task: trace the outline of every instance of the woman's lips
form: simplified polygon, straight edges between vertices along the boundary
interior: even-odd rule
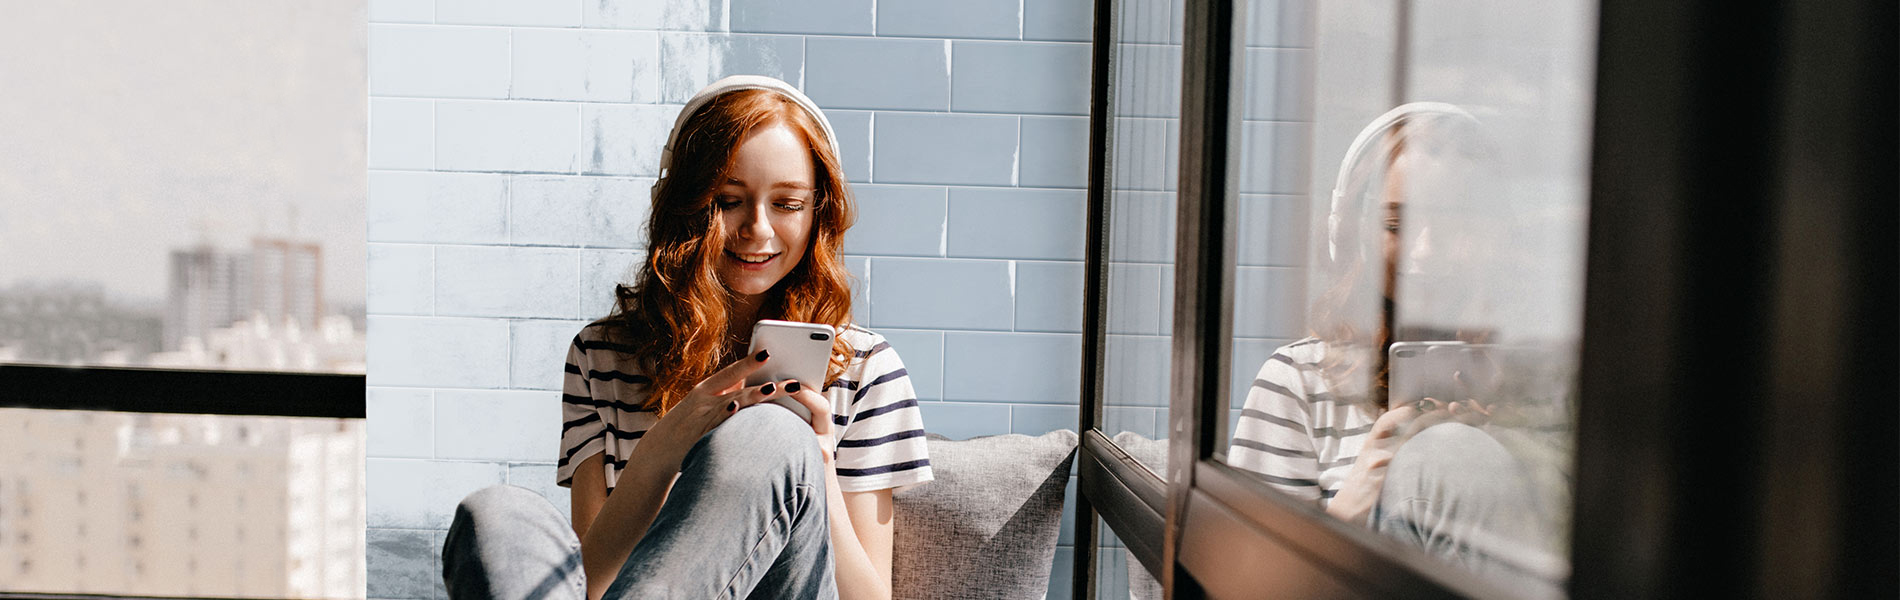
[[[763,270],[779,257],[777,253],[742,254],[729,251],[724,252],[732,263],[743,270],[754,271]],[[765,257],[764,259],[753,262],[745,259],[752,258]]]

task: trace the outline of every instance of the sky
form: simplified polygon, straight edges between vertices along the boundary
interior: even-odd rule
[[[0,26],[0,185],[0,288],[31,282],[91,282],[121,301],[163,303],[169,249],[205,243],[232,250],[246,249],[255,235],[315,240],[323,246],[325,298],[333,306],[361,306],[364,297],[367,98],[363,4],[303,0],[257,3],[234,0],[178,0],[165,2],[14,2]]]

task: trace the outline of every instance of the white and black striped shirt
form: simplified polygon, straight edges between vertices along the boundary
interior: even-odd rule
[[[1279,348],[1263,365],[1249,391],[1227,456],[1230,465],[1257,473],[1275,488],[1298,498],[1316,501],[1323,507],[1339,492],[1376,419],[1357,398],[1340,398],[1322,376],[1319,365],[1326,352],[1327,344],[1315,338],[1307,338]]]
[[[831,433],[837,441],[836,470],[843,491],[860,492],[914,485],[933,479],[926,447],[922,417],[913,388],[901,359],[881,335],[850,325],[838,335],[857,352],[837,381],[829,383],[823,393],[832,401],[834,426]],[[575,466],[595,454],[604,453],[605,484],[611,490],[637,442],[658,419],[657,413],[641,409],[650,382],[625,343],[615,338],[603,319],[587,326],[574,339],[567,357],[563,399],[563,426],[556,475],[559,486],[571,487]]]

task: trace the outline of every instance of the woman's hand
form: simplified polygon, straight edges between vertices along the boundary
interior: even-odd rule
[[[811,416],[810,423],[815,434],[824,460],[829,468],[833,462],[837,444],[830,432],[833,426],[830,402],[816,390],[796,380],[786,380],[778,383],[782,394],[804,406]]]
[[[1377,419],[1339,492],[1327,506],[1326,512],[1347,522],[1364,524],[1380,495],[1389,464],[1399,448],[1414,435],[1434,425],[1450,421],[1456,421],[1475,426],[1482,425],[1489,417],[1489,411],[1474,399],[1448,403],[1431,398],[1426,398],[1417,402],[1401,405],[1388,411]]]
[[[760,369],[770,356],[765,350],[756,355],[738,360],[716,372],[693,387],[686,396],[647,431],[639,444],[643,447],[651,446],[663,452],[655,456],[675,466],[684,459],[684,455],[701,436],[721,424],[740,409],[768,399],[779,391],[775,382],[753,387],[743,387],[745,378]]]

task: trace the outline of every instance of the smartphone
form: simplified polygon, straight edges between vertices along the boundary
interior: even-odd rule
[[[1485,397],[1496,375],[1496,369],[1489,359],[1490,346],[1454,341],[1432,341],[1428,342],[1396,342],[1389,348],[1389,406],[1398,406],[1430,397],[1445,404],[1477,398],[1482,403],[1493,399]]]
[[[764,366],[746,379],[745,386],[756,387],[766,383],[791,379],[799,381],[803,387],[817,391],[822,391],[836,331],[830,325],[774,320],[761,320],[755,324],[747,356],[754,356],[761,350],[768,351],[770,357]],[[807,421],[811,418],[810,412],[803,404],[783,396],[771,400],[791,410]]]

